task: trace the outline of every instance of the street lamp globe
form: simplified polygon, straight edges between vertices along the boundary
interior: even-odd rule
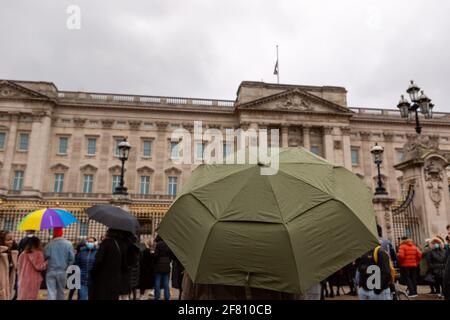
[[[377,164],[381,164],[382,162],[382,156],[384,151],[383,147],[378,145],[378,143],[377,143],[371,148],[371,152],[373,156],[374,162]]]
[[[423,92],[422,90],[421,95],[419,98],[419,104],[422,115],[423,113],[425,116],[429,116],[430,114],[430,105],[431,99],[429,99],[427,95],[424,94],[424,90]]]
[[[431,103],[429,105],[429,111],[426,115],[425,113],[425,118],[427,119],[431,119],[433,116],[433,111],[434,105],[435,104]]]
[[[397,106],[399,108],[400,112],[402,118],[408,118],[409,116],[409,112],[410,104],[408,100],[403,96],[405,95],[401,95],[401,98]]]
[[[411,82],[407,90],[407,92],[410,96],[412,102],[417,102],[419,98],[419,96],[420,88],[415,84],[413,80],[411,80]]]
[[[131,146],[129,142],[125,138],[123,141],[118,144],[119,154],[119,158],[120,160],[125,161],[127,160],[129,156],[129,152],[131,148]]]

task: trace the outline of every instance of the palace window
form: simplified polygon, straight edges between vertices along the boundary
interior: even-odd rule
[[[232,145],[227,143],[223,143],[223,157],[224,159],[229,156],[232,152],[231,151],[231,147]]]
[[[119,157],[120,156],[120,152],[118,147],[120,143],[124,141],[124,138],[115,138],[115,146],[114,155],[115,157]]]
[[[173,159],[178,159],[179,157],[179,145],[178,147],[179,142],[170,142],[170,158]]]
[[[150,176],[141,176],[140,179],[140,194],[149,194],[150,192]]]
[[[152,151],[152,141],[150,140],[143,140],[143,146],[142,144],[143,152],[143,156],[146,157],[151,157]]]
[[[396,152],[396,157],[397,163],[403,162],[405,157],[405,154],[403,150],[399,149],[397,149]]]
[[[64,174],[62,173],[56,173],[54,177],[54,192],[60,193],[58,192],[63,192],[64,176]]]
[[[207,145],[203,142],[199,142],[197,143],[196,144],[196,155],[197,159],[202,160],[204,156],[205,145]]]
[[[172,196],[175,196],[177,193],[177,177],[173,176],[169,176],[168,179],[168,194]]]
[[[86,193],[92,193],[93,191],[93,175],[91,174],[86,174],[84,175],[83,184],[83,192]]]
[[[120,175],[113,175],[112,178],[112,193],[114,193],[116,189],[120,184]]]
[[[19,136],[19,151],[28,151],[29,143],[29,134],[25,133],[20,133]]]
[[[0,132],[0,150],[4,150],[5,146],[5,143],[6,133],[2,132]]]
[[[24,176],[24,171],[20,170],[18,170],[14,172],[13,186],[12,186],[14,191],[18,191],[22,190],[23,186]]]
[[[66,137],[59,137],[59,141],[58,154],[65,155],[67,154],[68,144],[68,138]]]
[[[97,139],[95,138],[88,138],[87,145],[87,155],[92,156],[94,156],[96,153],[96,143]]]
[[[79,235],[83,237],[84,237],[88,236],[89,228],[89,224],[85,222],[80,222],[79,227]]]
[[[359,148],[351,148],[351,156],[352,166],[358,166],[360,162],[359,156],[360,152],[359,153]]]

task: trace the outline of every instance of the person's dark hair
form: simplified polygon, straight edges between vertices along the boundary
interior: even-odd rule
[[[156,239],[155,237],[155,242],[158,242],[163,241],[163,240],[160,235],[157,235]]]
[[[382,230],[381,226],[377,224],[377,228],[378,236],[381,237],[382,237]]]
[[[5,230],[0,230],[0,245],[4,246],[5,244],[7,235],[8,235],[12,232]]]
[[[27,252],[31,252],[34,250],[41,250],[41,242],[39,238],[37,237],[31,237],[27,240],[25,248],[26,253]]]
[[[400,239],[403,241],[408,240],[408,237],[404,236]]]
[[[450,224],[446,226],[446,229],[449,230],[450,228]]]
[[[96,237],[92,236],[89,236],[86,238],[86,243],[87,241],[87,240],[92,239],[93,239],[95,243],[97,241]]]

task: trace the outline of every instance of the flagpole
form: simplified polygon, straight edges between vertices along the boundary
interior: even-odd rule
[[[278,67],[277,74],[277,84],[279,84],[279,60],[278,49],[278,45],[276,46],[277,58],[277,63]]]

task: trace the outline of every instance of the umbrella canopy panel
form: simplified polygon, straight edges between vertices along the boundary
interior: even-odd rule
[[[303,292],[372,248],[377,244],[375,221],[370,192],[359,178],[344,168],[330,164],[321,158],[298,148],[281,151],[278,174],[268,176],[260,175],[260,166],[247,164],[229,165],[202,165],[195,170],[182,192],[166,214],[157,230],[187,269],[194,282],[215,284],[243,285],[286,292]]]
[[[64,228],[73,223],[79,222],[70,212],[65,210],[56,208],[47,208],[34,211],[26,215],[21,221],[18,226],[18,230],[24,231],[29,230],[42,230],[60,227]]]

